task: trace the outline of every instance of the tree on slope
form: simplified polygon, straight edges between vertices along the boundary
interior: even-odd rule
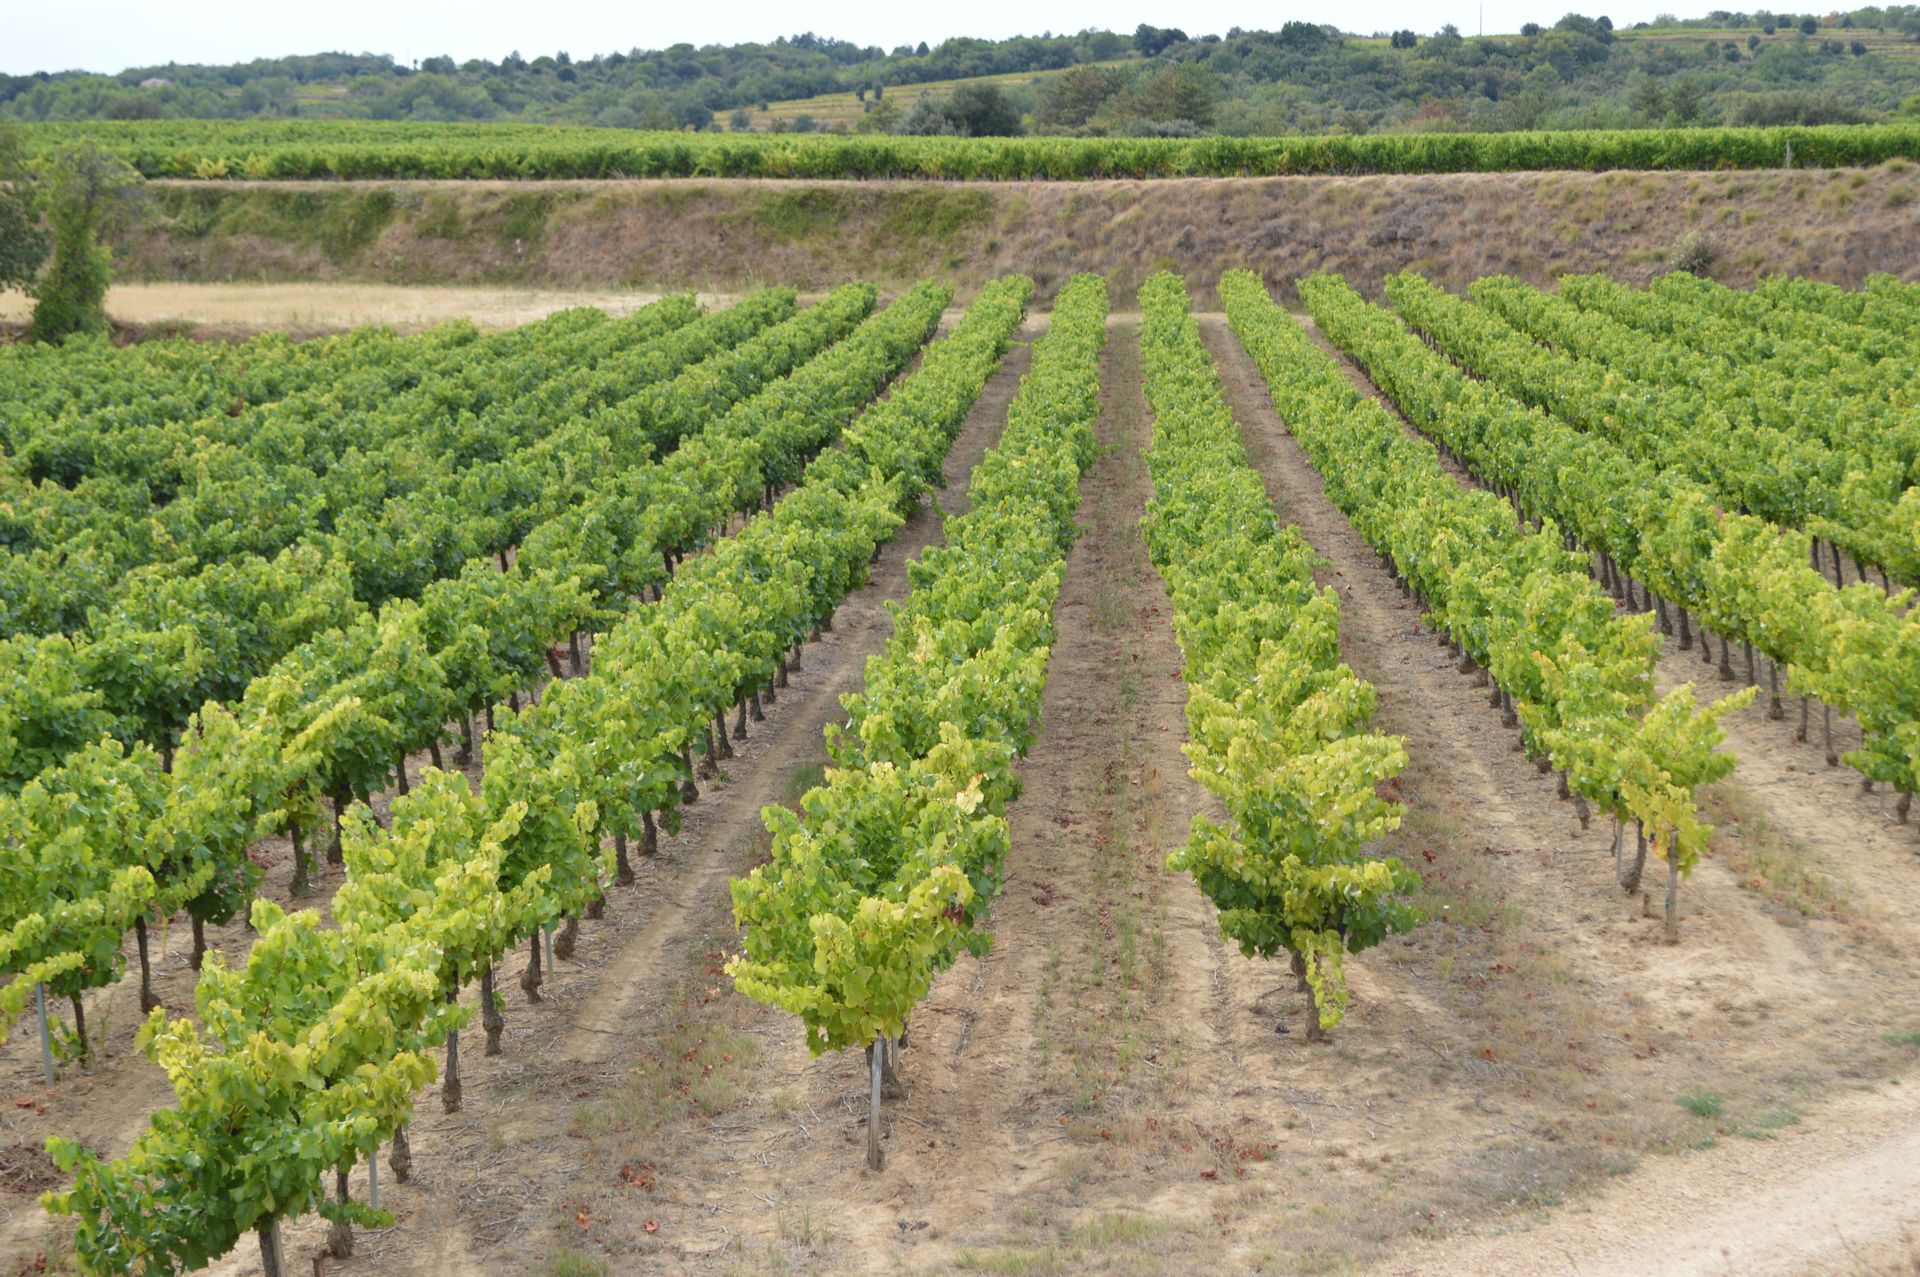
[[[63,144],[48,160],[41,178],[40,206],[53,235],[52,263],[33,291],[36,302],[29,333],[35,340],[59,342],[76,333],[103,332],[108,328],[103,298],[111,278],[111,252],[102,237],[131,214],[140,184],[137,174],[117,156],[91,142]]]

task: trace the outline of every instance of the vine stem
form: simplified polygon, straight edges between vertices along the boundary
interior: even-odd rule
[[[55,1072],[51,1044],[45,985],[42,983],[35,986],[36,1001],[40,1035],[42,1061],[44,1078],[47,1085],[52,1086],[55,1081]]]
[[[882,1085],[884,1050],[879,1037],[867,1047],[870,1081],[867,1161],[870,1168],[876,1171],[884,1169],[885,1159],[881,1145]]]

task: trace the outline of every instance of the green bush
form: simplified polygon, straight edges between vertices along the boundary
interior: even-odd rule
[[[53,235],[53,263],[32,290],[36,303],[28,333],[33,340],[59,342],[76,333],[106,332],[108,323],[103,300],[111,278],[111,251],[102,240],[106,230],[126,215],[140,181],[124,160],[91,141],[69,142],[56,150],[43,166],[41,208]]]

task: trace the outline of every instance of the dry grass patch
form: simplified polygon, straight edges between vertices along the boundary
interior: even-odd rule
[[[1830,917],[1845,921],[1857,920],[1850,888],[1819,865],[1813,852],[1800,839],[1774,825],[1750,791],[1731,778],[1704,788],[1700,793],[1702,814],[1715,826],[1708,852],[1727,866],[1749,887],[1799,918]]]

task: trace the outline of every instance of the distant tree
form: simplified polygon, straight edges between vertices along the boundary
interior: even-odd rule
[[[17,132],[9,125],[0,123],[0,290],[28,290],[47,253],[47,238],[39,223],[32,189]]]
[[[1520,33],[1523,37],[1530,38],[1539,36],[1544,28],[1538,22],[1527,22],[1522,25]]]
[[[1802,18],[1799,27],[1802,34],[1812,36],[1818,29],[1818,23],[1815,17],[1810,15]]]
[[[1635,113],[1650,123],[1658,123],[1666,118],[1668,111],[1668,101],[1665,87],[1659,79],[1636,71],[1629,90],[1629,103]]]
[[[140,178],[122,159],[91,142],[66,142],[48,158],[43,168],[40,207],[53,236],[53,262],[32,291],[36,301],[28,335],[35,340],[59,342],[76,333],[106,331],[108,323],[103,300],[111,278],[111,250],[104,241],[105,234],[129,220],[138,198]]]
[[[1187,43],[1189,38],[1185,32],[1177,28],[1162,29],[1143,23],[1136,28],[1133,38],[1135,48],[1143,57],[1155,57],[1173,44]]]
[[[1777,28],[1774,24],[1769,23],[1762,26],[1762,30],[1763,34],[1770,37],[1776,34]]]
[[[734,132],[751,132],[752,124],[751,114],[744,108],[733,110],[729,123],[730,130]]]
[[[1615,29],[1614,24],[1609,16],[1603,15],[1597,19],[1597,25],[1600,29],[1610,32]]]
[[[800,113],[793,117],[790,126],[792,132],[809,133],[817,131],[817,123],[810,113]]]
[[[1731,113],[1731,122],[1738,125],[1776,126],[1789,125],[1857,124],[1865,122],[1868,117],[1863,110],[1831,93],[1810,93],[1802,91],[1782,91],[1778,92],[1738,95]]]
[[[902,113],[894,102],[874,100],[853,128],[855,132],[865,134],[883,134],[897,132]]]
[[[439,55],[426,58],[421,63],[419,69],[424,72],[450,76],[456,73],[458,66],[450,56]]]
[[[1291,21],[1284,23],[1276,39],[1281,47],[1300,52],[1308,51],[1328,46],[1333,43],[1326,29],[1314,23]]]
[[[865,85],[855,86],[854,93],[857,102],[865,103],[867,90]]]
[[[1856,58],[1864,56],[1868,51],[1868,47],[1863,41],[1856,39],[1851,42],[1849,46],[1850,53]]]
[[[1125,75],[1095,66],[1079,66],[1044,81],[1035,115],[1036,123],[1045,128],[1079,128],[1086,125],[1109,100],[1124,87]]]
[[[1604,45],[1611,44],[1615,39],[1611,25],[1599,20],[1591,20],[1576,14],[1568,14],[1554,24],[1554,30],[1574,33]]]
[[[1163,68],[1137,95],[1137,113],[1143,120],[1161,123],[1182,122],[1195,127],[1185,131],[1192,132],[1213,124],[1219,96],[1218,84],[1211,72],[1200,64],[1181,63]]]
[[[1750,53],[1758,51],[1761,42],[1759,36],[1750,34],[1747,38],[1747,47]]]
[[[901,119],[898,126],[898,133],[919,136],[957,136],[957,128],[944,109],[944,104],[930,94],[923,93]]]
[[[1679,77],[1674,80],[1668,95],[1669,114],[1674,123],[1685,125],[1696,122],[1705,114],[1706,90],[1696,81],[1688,77]]]
[[[697,102],[690,102],[682,105],[675,114],[676,121],[681,127],[699,131],[712,129],[714,122],[714,113],[709,107]]]
[[[1019,135],[1022,131],[1019,111],[999,87],[993,84],[965,83],[956,89],[945,104],[946,113],[963,135],[975,137]]]
[[[914,51],[914,56],[923,58],[928,56],[930,51],[929,47],[925,41],[921,41],[916,47]]]

